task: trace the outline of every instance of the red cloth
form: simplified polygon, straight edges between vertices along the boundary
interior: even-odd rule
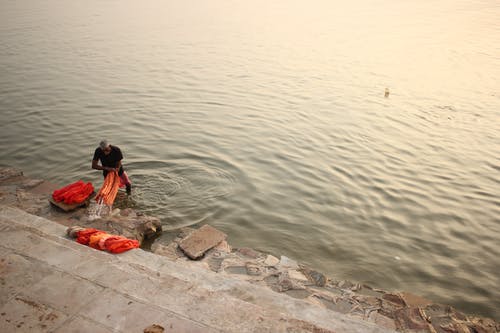
[[[90,236],[98,232],[103,232],[101,231],[93,228],[89,228],[81,231],[77,232],[77,237],[76,241],[81,244],[86,245],[88,245],[90,240]]]
[[[94,186],[90,183],[85,183],[81,180],[78,181],[61,188],[54,191],[52,195],[53,199],[58,202],[63,202],[67,204],[72,204],[81,203],[85,201],[94,191]]]

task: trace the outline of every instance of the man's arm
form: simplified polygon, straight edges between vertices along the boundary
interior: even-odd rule
[[[98,164],[98,160],[92,160],[92,169],[100,170],[104,170],[109,171],[113,170],[113,168],[107,167],[102,166]]]

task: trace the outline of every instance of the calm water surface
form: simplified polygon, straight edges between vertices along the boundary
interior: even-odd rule
[[[0,163],[23,169],[29,175],[64,184],[82,178],[100,186],[100,173],[90,169],[92,153],[102,136],[121,147],[125,156],[124,162],[135,184],[132,205],[161,218],[166,230],[206,222],[228,233],[230,243],[297,259],[339,279],[350,279],[393,290],[407,290],[472,313],[500,318],[500,2],[493,0],[262,1],[131,1],[0,0]],[[386,86],[390,91],[389,99],[383,97]]]

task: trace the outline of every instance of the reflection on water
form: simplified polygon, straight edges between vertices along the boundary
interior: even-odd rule
[[[100,139],[105,136],[124,151],[124,163],[134,184],[133,196],[124,203],[161,218],[166,229],[207,222],[228,233],[231,243],[294,258],[333,276],[365,282],[382,288],[409,290],[439,302],[451,304],[463,310],[499,318],[499,300],[500,166],[498,158],[500,119],[498,46],[500,7],[494,0],[410,2],[392,0],[362,1],[267,1],[236,2],[112,1],[69,2],[58,0],[39,2],[0,0],[0,163],[19,167],[31,176],[42,177],[63,184],[82,178],[99,186],[103,177],[90,168],[92,153]]]

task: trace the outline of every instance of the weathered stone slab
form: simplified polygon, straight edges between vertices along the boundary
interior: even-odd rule
[[[204,225],[199,229],[193,232],[185,238],[180,242],[179,246],[189,258],[193,259],[197,259],[203,256],[205,252],[209,250],[217,245],[226,239],[227,235],[216,229],[208,225]]]
[[[265,260],[264,263],[266,266],[275,266],[280,262],[279,259],[271,255],[268,255]]]
[[[304,281],[308,281],[307,277],[302,273],[300,271],[294,270],[289,270],[288,273],[290,278],[295,280]]]

